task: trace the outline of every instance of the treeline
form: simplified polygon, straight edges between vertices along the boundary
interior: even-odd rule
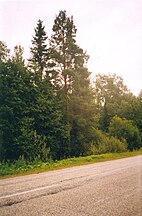
[[[105,75],[98,74],[93,84],[90,77],[91,73],[88,71],[87,64],[89,57],[76,43],[76,34],[77,30],[72,17],[68,17],[65,11],[60,11],[54,22],[51,36],[49,39],[42,21],[38,20],[32,40],[30,59],[26,60],[23,57],[23,48],[19,45],[14,48],[14,55],[11,56],[9,50],[4,42],[0,41],[0,161],[12,161],[16,160],[22,155],[26,160],[31,161],[38,158],[44,162],[50,159],[57,160],[62,158],[73,157],[110,152],[120,152],[129,150],[132,151],[138,149],[142,146],[142,90],[137,97],[133,95],[123,83],[123,79],[115,74]]]

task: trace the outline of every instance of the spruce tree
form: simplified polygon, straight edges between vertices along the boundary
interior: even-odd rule
[[[15,55],[7,62],[0,63],[0,105],[1,103],[0,110],[0,160],[15,160],[23,155],[25,159],[29,160],[33,160],[37,157],[40,157],[41,160],[47,160],[49,156],[53,159],[59,159],[65,156],[65,152],[62,150],[64,145],[64,130],[62,122],[62,114],[59,108],[60,103],[59,102],[56,93],[53,88],[52,84],[45,78],[39,81],[38,80],[38,85],[35,85],[35,81],[31,75],[30,71],[24,66],[23,62],[23,58],[21,54],[21,49],[15,47]]]
[[[47,35],[45,31],[45,27],[43,25],[43,21],[42,21],[39,19],[37,23],[37,25],[35,29],[35,35],[33,37],[32,41],[31,54],[31,58],[29,60],[29,65],[33,70],[34,74],[35,73],[37,81],[38,80],[42,80],[42,79],[45,74],[47,66],[48,55],[47,40]]]
[[[13,60],[9,60],[8,62],[0,64],[0,105],[1,103],[0,110],[0,137],[1,145],[0,143],[1,148],[0,153],[1,151],[1,160],[13,160],[18,159],[19,156],[25,154],[25,152],[28,152],[29,147],[27,142],[27,147],[22,145],[24,144],[19,139],[22,135],[22,130],[23,120],[28,118],[32,118],[32,109],[34,109],[33,102],[36,96],[34,92],[34,86],[31,81],[31,77],[26,68],[22,65],[18,63]],[[28,135],[26,134],[25,138]],[[29,144],[32,145],[32,143]]]
[[[32,69],[31,71],[35,73],[34,82],[38,92],[34,116],[35,126],[37,134],[43,137],[46,137],[46,147],[50,149],[49,153],[52,158],[55,159],[59,159],[60,157],[64,157],[64,154],[62,150],[62,146],[64,145],[64,131],[62,128],[63,124],[62,123],[62,115],[60,107],[60,102],[54,87],[53,84],[53,79],[52,74],[53,74],[48,68],[49,56],[46,42],[47,38],[46,33],[42,24],[42,20],[39,20],[37,26],[35,30],[35,35],[32,40],[33,48],[31,48],[31,51],[32,57],[30,60],[31,65]]]

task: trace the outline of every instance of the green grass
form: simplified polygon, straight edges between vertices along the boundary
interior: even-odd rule
[[[46,172],[48,171],[60,169],[70,167],[83,165],[106,161],[119,159],[129,157],[140,155],[142,154],[142,149],[138,150],[140,151],[127,152],[119,153],[109,153],[97,155],[93,155],[84,157],[80,157],[64,159],[59,161],[51,161],[47,162],[35,161],[31,163],[27,163],[23,158],[20,158],[19,160],[12,164],[8,163],[0,163],[0,179],[9,177],[13,177],[21,175],[34,174],[42,172]]]

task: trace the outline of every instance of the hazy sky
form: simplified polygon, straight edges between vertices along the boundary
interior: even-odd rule
[[[29,48],[31,45],[31,40],[34,33],[34,28],[36,27],[37,21],[40,18],[45,26],[48,35],[50,36],[55,16],[59,14],[59,10],[66,10],[68,16],[73,15],[75,24],[77,28],[77,43],[90,55],[90,59],[88,63],[88,68],[94,75],[98,73],[115,73],[123,77],[124,82],[136,96],[142,88],[142,0],[10,0],[0,0],[0,40],[5,41],[7,45],[12,50],[16,44],[21,44],[25,50],[25,56],[29,56]]]

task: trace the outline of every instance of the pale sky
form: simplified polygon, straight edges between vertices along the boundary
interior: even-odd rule
[[[115,73],[123,78],[124,82],[135,95],[138,95],[142,87],[142,0],[10,0],[0,0],[0,40],[5,42],[12,51],[15,45],[20,44],[25,48],[25,56],[29,58],[29,48],[31,44],[32,35],[34,35],[34,29],[39,18],[42,20],[49,38],[50,36],[55,17],[59,12],[59,10],[66,10],[68,16],[73,15],[75,24],[77,28],[77,44],[86,51],[90,56],[88,67],[94,76],[99,73],[106,74],[111,73]]]

